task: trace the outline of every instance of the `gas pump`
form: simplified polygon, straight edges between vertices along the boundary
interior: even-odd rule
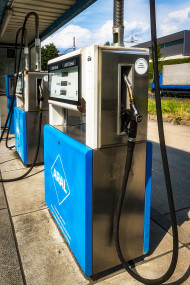
[[[91,276],[112,267],[116,266],[120,263],[115,249],[113,231],[113,224],[119,192],[122,184],[122,177],[127,150],[126,146],[130,132],[130,125],[139,122],[140,126],[137,131],[137,143],[135,147],[133,170],[130,176],[130,184],[128,188],[128,194],[124,201],[125,209],[120,230],[120,236],[123,244],[127,243],[124,249],[126,259],[130,260],[139,257],[147,250],[149,241],[149,224],[146,220],[144,210],[145,199],[148,201],[146,211],[150,212],[150,192],[146,183],[146,171],[150,172],[151,162],[146,163],[146,153],[151,151],[151,144],[147,142],[147,107],[148,71],[149,51],[141,49],[130,49],[123,47],[108,47],[95,45],[60,57],[49,62],[49,98],[50,110],[49,114],[50,124],[44,128],[45,183],[45,196],[46,202],[52,214],[85,274]],[[135,100],[133,101],[132,88]]]
[[[152,145],[147,140],[148,69],[149,53],[147,49],[126,48],[122,45],[123,17],[123,1],[115,0],[116,22],[113,30],[114,36],[114,46],[109,47],[96,45],[81,49],[52,60],[48,62],[49,80],[49,125],[45,126],[44,131],[45,192],[45,200],[48,207],[79,264],[86,276],[91,276],[121,264],[136,279],[144,284],[161,284],[170,278],[175,269],[177,261],[177,227],[170,179],[164,140],[160,106],[157,107],[161,145],[167,188],[169,184],[168,193],[174,237],[174,245],[172,261],[166,273],[158,279],[153,280],[145,279],[134,272],[129,266],[127,262],[148,253],[149,247],[151,184],[152,152]],[[155,5],[154,1],[150,0],[152,37],[154,54],[154,65],[156,69]],[[159,99],[159,92],[157,92],[157,103]]]
[[[19,73],[19,74],[16,92],[16,107],[14,108],[15,124],[15,147],[20,157],[25,165],[31,165],[35,154],[36,144],[34,138],[37,137],[38,131],[38,126],[40,103],[40,88],[43,88],[44,100],[43,115],[42,126],[48,123],[48,117],[49,117],[47,97],[48,97],[48,78],[47,73],[38,71],[25,71]],[[43,135],[42,133],[40,148],[38,156],[37,163],[43,163]]]
[[[43,110],[42,127],[48,123],[48,81],[48,77],[46,72],[40,71],[40,50],[39,29],[39,25],[37,22],[36,33],[36,39],[35,43],[36,49],[36,71],[29,71],[29,54],[27,41],[25,41],[25,47],[24,51],[25,55],[25,70],[19,73],[16,88],[16,107],[14,108],[15,126],[15,147],[21,159],[25,165],[31,165],[33,161],[35,154],[36,148],[36,144],[34,138],[37,138],[38,134],[38,126],[37,121],[39,120],[38,116],[40,109],[40,90],[43,90],[44,101]],[[36,163],[43,163],[43,131],[41,135],[41,140],[38,157]]]

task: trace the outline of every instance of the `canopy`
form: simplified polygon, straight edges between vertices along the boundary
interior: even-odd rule
[[[0,39],[0,46],[10,46],[14,45],[16,32],[23,24],[24,19],[27,13],[32,12],[32,11],[38,13],[40,22],[40,37],[42,41],[49,36],[76,16],[97,0],[52,0],[54,1],[48,0],[0,0],[0,32],[5,24],[8,13],[10,19],[7,20],[8,24],[6,29],[3,35]],[[28,41],[30,44],[34,42],[35,32],[34,17],[32,17],[28,20],[27,29]]]

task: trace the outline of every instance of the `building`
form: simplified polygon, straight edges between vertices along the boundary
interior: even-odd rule
[[[158,43],[161,43],[161,47],[162,57],[167,58],[182,58],[186,56],[190,56],[190,30],[185,30],[170,35],[159,38],[158,39]],[[144,43],[136,45],[136,47],[143,48],[149,48],[151,52],[151,41],[149,41]]]

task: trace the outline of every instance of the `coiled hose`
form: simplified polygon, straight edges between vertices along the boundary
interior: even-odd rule
[[[14,146],[8,146],[9,134],[10,129],[12,121],[12,119],[14,111],[14,102],[16,95],[15,93],[15,95],[13,94],[11,101],[11,106],[12,104],[12,99],[13,101],[13,108],[11,110],[10,116],[8,124],[8,129],[6,137],[6,148],[8,148],[10,150],[14,148],[16,146],[12,145]],[[18,39],[19,35],[22,30],[22,27],[18,29],[15,40],[15,55],[14,70],[14,74],[16,74],[17,70],[16,66],[17,64],[17,49]],[[25,28],[24,34],[25,42],[25,47],[28,46],[27,37],[27,33]]]
[[[39,19],[38,15],[34,12],[31,12],[26,15],[23,25],[22,30],[22,32],[20,48],[19,58],[17,70],[16,77],[14,84],[14,89],[13,96],[10,109],[7,118],[5,126],[3,130],[5,133],[5,129],[10,116],[11,116],[11,112],[13,111],[14,97],[16,93],[16,88],[20,66],[22,49],[24,34],[27,21],[30,16],[35,16],[36,26],[36,36],[38,39],[39,35]],[[10,179],[0,179],[0,182],[12,182],[20,180],[27,176],[32,170],[36,163],[39,151],[40,145],[41,134],[42,116],[42,110],[40,109],[39,127],[39,131],[37,139],[39,139],[38,140],[35,157],[34,156],[34,160],[31,166],[26,173],[18,177]],[[2,133],[0,140],[1,141],[4,133]]]
[[[15,178],[9,179],[0,179],[0,182],[11,182],[18,181],[22,179],[28,175],[32,170],[36,163],[39,151],[40,145],[41,134],[42,118],[42,110],[40,110],[39,126],[38,137],[37,137],[38,139],[37,144],[36,151],[33,163],[32,164],[28,170],[27,172],[20,176]]]
[[[39,18],[36,12],[31,12],[27,14],[24,21],[22,29],[21,41],[20,46],[20,50],[18,64],[17,69],[16,76],[14,84],[14,88],[13,93],[11,104],[8,115],[7,116],[4,128],[3,127],[2,133],[0,137],[0,144],[1,142],[4,134],[7,127],[8,122],[10,118],[12,110],[14,106],[14,100],[16,95],[16,89],[19,73],[21,60],[23,43],[24,35],[26,27],[26,23],[27,23],[29,17],[34,16],[35,18],[35,27],[36,39],[40,38],[39,37]],[[39,70],[39,48],[37,48],[38,52],[36,54],[36,60],[37,70]],[[16,63],[16,60],[15,61]]]

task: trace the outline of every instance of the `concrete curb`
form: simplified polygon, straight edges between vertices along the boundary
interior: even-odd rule
[[[188,121],[182,120],[172,119],[174,118],[163,117],[163,121],[166,122],[170,123],[174,125],[181,125],[190,127],[190,122]],[[149,113],[148,118],[148,119],[156,121],[157,120],[157,116],[155,115],[150,115]]]

